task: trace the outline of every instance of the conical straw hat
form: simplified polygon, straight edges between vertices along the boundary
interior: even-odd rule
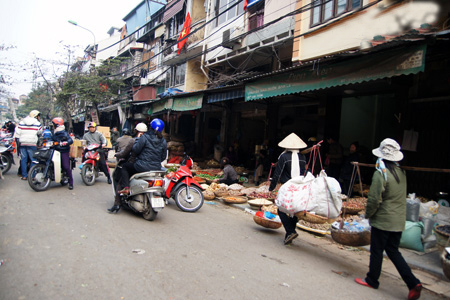
[[[287,149],[299,149],[307,147],[307,144],[299,137],[294,133],[292,133],[289,135],[281,141],[278,145],[279,147]]]

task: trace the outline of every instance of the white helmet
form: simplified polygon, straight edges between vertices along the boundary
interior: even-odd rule
[[[140,132],[147,132],[148,129],[146,124],[142,123],[138,123],[135,128],[135,130],[136,130]]]
[[[40,115],[40,112],[37,110],[32,110],[29,114],[30,117],[35,118]]]

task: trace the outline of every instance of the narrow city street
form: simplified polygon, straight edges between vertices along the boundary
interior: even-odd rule
[[[378,299],[407,299],[408,289],[399,278],[383,273],[380,288],[376,290],[357,285],[353,278],[364,276],[368,268],[368,253],[364,251],[342,251],[328,240],[300,231],[299,236],[290,246],[283,246],[284,230],[267,230],[255,224],[249,214],[216,201],[207,201],[197,213],[182,213],[172,201],[151,223],[125,209],[116,214],[108,214],[106,210],[113,203],[111,186],[102,175],[92,187],[85,186],[81,180],[78,168],[74,170],[74,191],[53,183],[48,191],[39,193],[32,190],[27,183],[16,176],[17,165],[0,182],[0,260],[4,261],[0,268],[0,299],[209,299],[345,299],[349,300]],[[444,299],[424,290],[421,299]]]

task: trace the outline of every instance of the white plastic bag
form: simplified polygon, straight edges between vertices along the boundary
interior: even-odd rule
[[[431,218],[435,217],[438,213],[439,208],[439,204],[435,201],[428,201],[428,202],[420,204],[420,209],[419,216],[422,217]]]
[[[305,210],[311,210],[314,206],[314,204],[311,186],[315,178],[310,172],[305,176],[300,176],[293,178],[287,182],[282,185],[279,190],[275,202],[279,209],[284,212],[291,216],[295,214],[294,213]]]

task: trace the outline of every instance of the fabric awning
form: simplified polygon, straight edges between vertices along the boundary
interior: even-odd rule
[[[192,95],[194,96],[176,98],[174,99],[173,104],[172,110],[175,111],[187,111],[199,109],[202,107],[203,95],[204,94],[200,94],[198,95]]]
[[[156,113],[161,112],[165,110],[172,109],[173,103],[173,98],[169,98],[167,99],[163,99],[163,100],[152,103],[152,106],[150,110],[149,108],[148,114],[151,115]]]
[[[245,95],[244,90],[235,90],[231,91],[213,94],[212,95],[208,95],[208,98],[207,103],[213,103],[222,101],[231,100],[239,98],[243,98]]]
[[[167,4],[164,14],[162,22],[163,23],[167,22],[170,19],[183,9],[184,1],[184,0],[175,0]]]
[[[378,53],[368,54],[341,62],[322,66],[310,67],[291,72],[262,79],[256,82],[250,83],[245,86],[245,101],[268,98],[277,96],[327,88],[363,82],[396,76],[414,74],[424,71],[425,63],[426,45],[421,45],[405,48],[400,48]]]

